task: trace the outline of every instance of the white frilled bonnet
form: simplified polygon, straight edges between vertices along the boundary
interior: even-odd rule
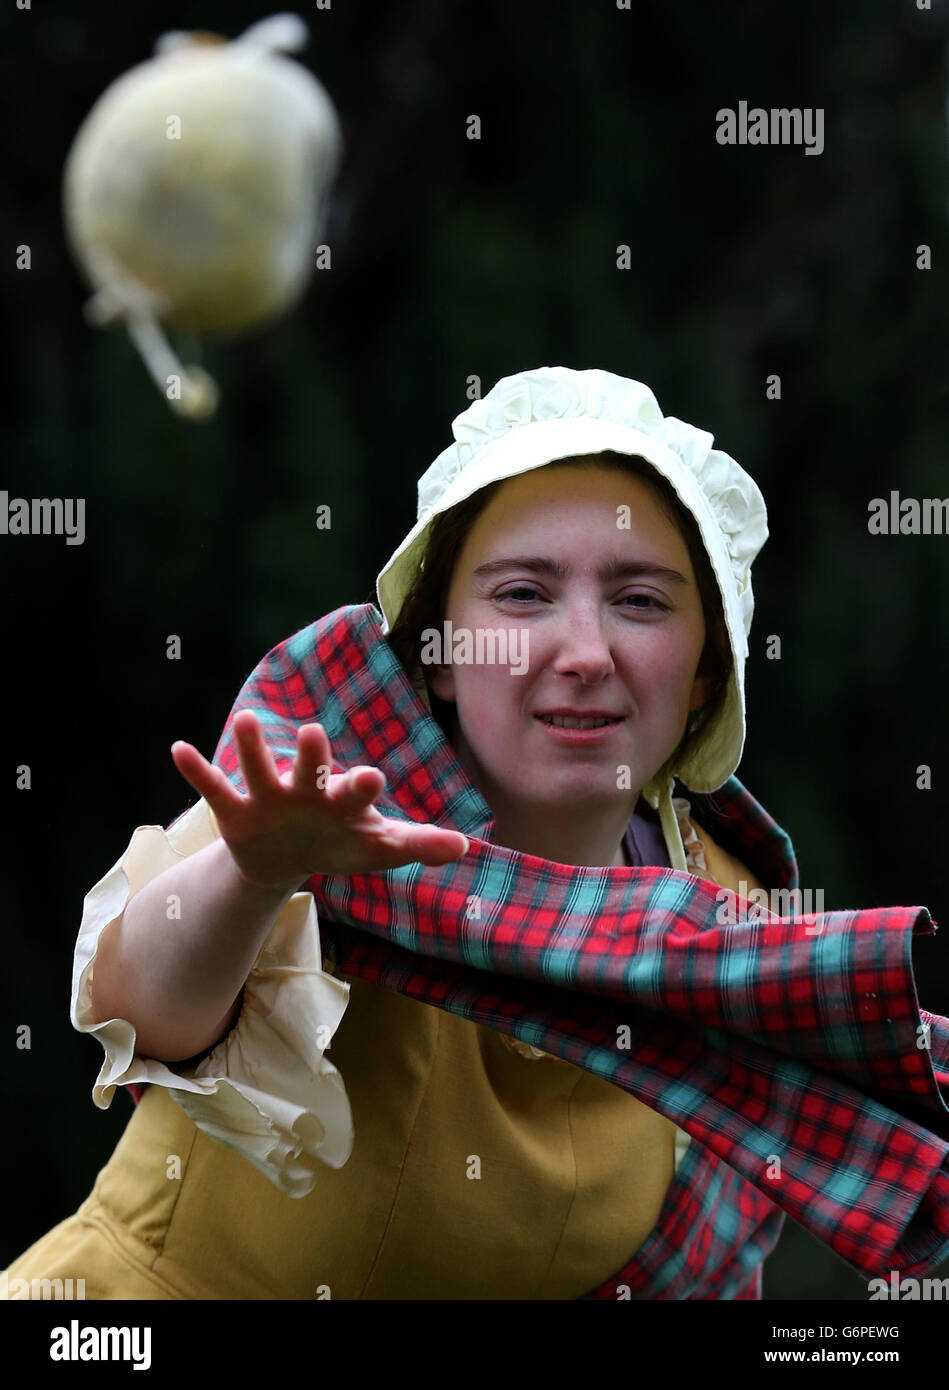
[[[712,447],[713,435],[673,417],[664,417],[652,392],[645,384],[602,370],[543,367],[501,378],[489,392],[456,417],[452,423],[453,443],[442,451],[418,481],[418,521],[378,575],[376,589],[386,634],[392,629],[425,552],[432,520],[488,484],[566,458],[609,450],[643,458],[671,483],[682,503],[695,518],[721,594],[733,665],[723,694],[699,733],[674,755],[642,791],[648,803],[659,811],[672,867],[685,870],[686,858],[671,795],[675,778],[694,791],[710,792],[721,786],[739,765],[745,738],[744,673],[753,608],[751,565],[768,536],[764,498],[754,480],[727,454]]]

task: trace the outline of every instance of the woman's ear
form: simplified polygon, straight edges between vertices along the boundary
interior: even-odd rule
[[[715,682],[713,676],[697,674],[693,684],[688,710],[694,712],[703,707],[712,697]]]
[[[447,703],[455,702],[455,696],[453,675],[451,663],[445,665],[431,666],[426,674],[427,683],[431,692],[438,698]]]
[[[720,668],[720,662],[717,658],[718,652],[729,650],[727,630],[723,619],[719,618],[716,623],[715,636],[707,642],[697,669],[690,697],[689,709],[691,713],[701,708],[716,696],[719,686],[717,673]]]

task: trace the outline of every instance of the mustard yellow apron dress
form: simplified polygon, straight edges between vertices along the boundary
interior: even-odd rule
[[[350,1002],[332,1040],[332,1060],[346,1082],[355,1128],[354,1152],[341,1169],[321,1166],[314,1189],[303,1198],[289,1197],[233,1149],[206,1136],[161,1086],[149,1085],[89,1196],[76,1211],[35,1242],[6,1270],[11,1297],[19,1297],[14,1280],[83,1279],[85,1299],[576,1299],[596,1288],[634,1255],[657,1223],[675,1168],[675,1125],[626,1092],[558,1058],[527,1058],[498,1033],[378,986],[352,978]],[[711,880],[736,891],[739,880],[762,885],[697,826]]]

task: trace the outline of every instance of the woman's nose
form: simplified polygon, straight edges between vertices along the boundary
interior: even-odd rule
[[[557,673],[567,675],[576,674],[586,683],[595,683],[615,670],[608,634],[599,611],[586,608],[567,613],[557,636],[557,650],[552,666]]]

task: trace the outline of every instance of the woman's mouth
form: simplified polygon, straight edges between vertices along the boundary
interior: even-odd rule
[[[617,716],[594,716],[536,715],[535,717],[550,733],[557,740],[572,743],[582,743],[599,741],[609,736],[612,730],[622,722],[622,718]]]

